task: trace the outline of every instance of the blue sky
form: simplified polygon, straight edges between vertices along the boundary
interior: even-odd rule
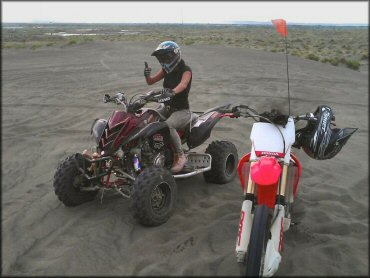
[[[100,2],[92,1],[46,2],[18,2],[2,1],[2,22],[71,22],[92,23],[96,22],[117,23],[182,23],[228,23],[236,21],[256,21],[265,22],[275,18],[284,18],[289,23],[332,23],[341,24],[345,23],[368,24],[368,15],[369,5],[368,1],[328,2],[321,1],[303,2],[299,1],[295,2],[254,2],[230,1],[226,2],[212,1],[204,2],[200,1],[186,2],[175,1],[171,2],[128,2]]]

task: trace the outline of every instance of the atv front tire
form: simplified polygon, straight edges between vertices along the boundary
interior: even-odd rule
[[[212,159],[211,170],[203,173],[206,182],[221,184],[227,183],[231,181],[235,176],[237,171],[238,159],[238,154],[235,145],[230,142],[226,141],[213,141],[207,148],[205,152],[211,155]]]
[[[171,173],[166,169],[162,167],[150,167],[143,170],[136,179],[133,184],[131,195],[132,197],[132,208],[134,212],[134,216],[138,222],[146,226],[157,226],[164,223],[169,219],[173,212],[177,196],[177,185]]]
[[[53,184],[55,190],[55,194],[57,195],[59,200],[66,206],[76,206],[89,201],[92,201],[96,195],[98,191],[80,191],[80,187],[88,185],[88,180],[80,173],[76,167],[75,162],[75,155],[71,155],[61,162],[56,171]]]

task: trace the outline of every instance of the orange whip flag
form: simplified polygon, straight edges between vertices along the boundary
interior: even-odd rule
[[[279,32],[280,33],[282,37],[286,37],[288,36],[288,32],[286,24],[286,21],[283,19],[274,19],[276,20],[272,20],[272,22],[275,26],[277,30],[277,32]]]
[[[289,73],[288,64],[287,45],[287,40],[288,32],[286,22],[284,19],[276,19],[272,20],[272,22],[275,26],[277,30],[278,34],[279,32],[281,36],[285,38],[285,52],[286,56],[287,72],[288,90],[288,96],[289,112],[289,116],[290,114],[290,99],[289,80]]]

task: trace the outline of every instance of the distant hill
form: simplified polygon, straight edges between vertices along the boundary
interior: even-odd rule
[[[292,22],[288,22],[287,21],[288,25],[303,26],[323,26],[332,27],[330,26],[337,27],[366,27],[370,26],[368,24],[352,23],[308,23]],[[270,25],[273,23],[270,21],[263,22],[251,21],[233,21],[229,23],[231,24],[242,25],[258,25],[265,26]]]

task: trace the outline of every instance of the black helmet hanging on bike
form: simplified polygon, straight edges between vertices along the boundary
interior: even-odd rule
[[[318,121],[314,122],[309,122],[307,126],[296,133],[296,141],[297,145],[302,147],[306,154],[315,159],[320,160],[329,159],[335,156],[345,144],[353,133],[358,129],[356,128],[348,128],[340,129],[331,127],[332,121],[336,120],[332,110],[329,106],[323,105],[317,108],[314,114]]]
[[[181,60],[181,53],[180,48],[175,42],[171,41],[165,41],[161,43],[160,43],[156,49],[151,55],[156,57],[164,70],[168,73],[172,72],[173,70],[178,64]]]

